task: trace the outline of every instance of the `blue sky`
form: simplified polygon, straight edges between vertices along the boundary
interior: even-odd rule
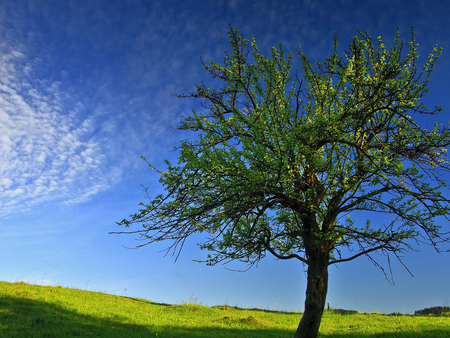
[[[260,50],[266,50],[282,41],[286,50],[294,50],[298,44],[312,61],[321,61],[331,53],[333,32],[337,34],[343,48],[360,28],[380,37],[389,45],[398,26],[403,39],[408,40],[410,27],[414,25],[420,56],[425,58],[436,43],[445,49],[429,84],[431,90],[425,101],[428,106],[441,105],[444,109],[439,121],[447,123],[450,103],[448,78],[450,74],[450,2],[445,0],[307,1],[97,1],[0,0],[0,280],[66,286],[149,299],[157,302],[178,303],[194,298],[206,305],[225,304],[279,310],[303,310],[306,281],[303,265],[296,261],[277,261],[269,256],[256,267],[244,273],[230,271],[221,266],[210,267],[191,261],[207,255],[196,247],[196,238],[190,239],[177,262],[159,252],[165,247],[164,243],[133,250],[124,248],[138,244],[132,237],[109,235],[109,231],[121,230],[115,223],[137,210],[137,204],[145,199],[141,184],[147,186],[153,196],[161,192],[157,176],[138,158],[142,154],[157,167],[162,168],[164,159],[175,159],[173,147],[189,135],[167,128],[175,125],[194,108],[198,108],[198,102],[176,98],[170,94],[191,92],[197,82],[213,83],[204,71],[200,59],[223,61],[223,48],[219,35],[225,40],[229,22],[247,38],[254,34]],[[332,307],[366,311],[412,313],[416,310],[431,306],[449,306],[450,254],[437,254],[431,247],[421,246],[403,258],[414,278],[397,262],[393,262],[395,286],[386,282],[382,273],[365,258],[331,267],[328,301]],[[232,268],[246,268],[233,263]]]

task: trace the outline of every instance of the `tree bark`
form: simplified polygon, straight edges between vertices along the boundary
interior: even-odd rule
[[[328,284],[328,268],[329,256],[328,252],[316,252],[315,254],[310,256],[307,273],[307,284],[305,306],[305,310],[296,332],[294,338],[316,338],[318,333],[323,313],[325,307]]]

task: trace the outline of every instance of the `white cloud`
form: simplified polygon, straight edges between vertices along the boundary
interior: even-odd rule
[[[85,201],[91,196],[108,187],[108,179],[101,170],[105,160],[100,146],[89,133],[93,130],[88,119],[80,122],[75,118],[83,106],[80,102],[69,104],[68,94],[62,90],[63,84],[35,77],[35,63],[27,59],[26,55],[4,41],[0,46],[0,212],[0,216],[28,209],[38,204],[50,201],[57,201],[63,203],[76,203]]]

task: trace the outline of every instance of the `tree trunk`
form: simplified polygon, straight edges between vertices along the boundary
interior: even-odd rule
[[[325,307],[328,284],[328,270],[329,254],[326,252],[322,252],[310,256],[307,273],[307,284],[305,306],[305,310],[294,337],[297,338],[316,338],[318,333],[323,313]]]

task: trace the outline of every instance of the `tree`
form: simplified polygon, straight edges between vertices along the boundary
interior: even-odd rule
[[[205,70],[213,77],[224,84],[219,90],[200,83],[193,93],[176,96],[200,99],[204,110],[192,112],[176,129],[196,132],[200,136],[194,141],[181,141],[177,165],[166,162],[167,170],[160,171],[147,162],[151,168],[157,170],[166,193],[149,199],[136,213],[118,223],[127,227],[140,223],[142,228],[120,232],[139,234],[145,245],[163,240],[171,241],[167,251],[178,255],[187,237],[197,233],[205,233],[205,241],[199,245],[210,252],[205,262],[209,264],[239,260],[252,266],[268,253],[281,260],[296,259],[307,266],[307,287],[304,313],[294,337],[308,338],[317,336],[326,300],[329,266],[367,255],[376,265],[371,255],[376,252],[401,259],[403,253],[411,249],[414,242],[425,242],[440,250],[439,244],[449,241],[448,233],[443,231],[440,221],[448,220],[449,200],[444,193],[446,186],[443,175],[450,170],[445,148],[450,144],[450,130],[444,126],[423,127],[414,119],[420,114],[436,115],[441,111],[439,107],[429,110],[420,100],[426,95],[431,72],[442,50],[434,48],[422,68],[417,66],[417,46],[411,29],[411,41],[405,44],[397,31],[393,46],[387,49],[379,37],[374,41],[367,31],[351,39],[348,49],[339,57],[336,36],[333,53],[324,61],[312,64],[299,47],[297,51],[301,63],[303,75],[301,80],[296,72],[292,74],[292,53],[286,54],[281,45],[271,48],[269,55],[259,51],[254,38],[250,41],[242,38],[237,30],[229,29],[231,53],[225,52],[224,63],[203,63]],[[369,215],[383,213],[391,219],[386,223],[370,222]],[[362,224],[356,221],[355,214],[367,213],[368,220]]]

